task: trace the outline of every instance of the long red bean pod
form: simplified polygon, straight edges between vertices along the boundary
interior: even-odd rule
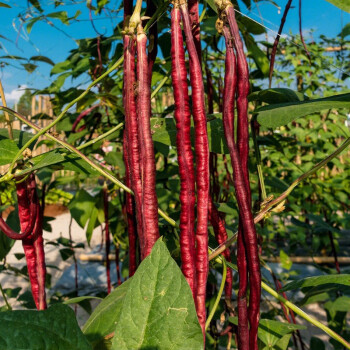
[[[155,243],[159,237],[158,220],[158,205],[156,193],[156,170],[154,148],[151,133],[150,117],[151,105],[151,98],[148,68],[148,60],[146,51],[147,45],[147,37],[141,25],[139,24],[137,36],[137,74],[138,88],[137,101],[138,123],[138,131],[141,153],[141,169],[142,197],[143,229],[145,244],[143,258],[147,257],[150,253]]]
[[[127,145],[128,154],[128,158],[130,173],[131,187],[134,193],[137,224],[137,231],[139,239],[142,258],[144,255],[145,245],[142,221],[142,189],[141,174],[140,153],[140,149],[136,108],[135,97],[136,82],[135,79],[135,40],[128,35],[124,35],[124,91],[123,95],[125,112],[125,131],[127,134],[128,147]]]
[[[225,25],[222,29],[225,38],[226,46],[225,70],[224,85],[223,108],[223,121],[225,134],[229,149],[235,146],[234,143],[234,118],[235,98],[237,79],[236,59],[231,35],[229,30]],[[239,277],[239,289],[237,298],[238,314],[238,345],[241,350],[249,349],[249,332],[248,313],[246,296],[248,284],[248,275],[246,255],[241,219],[240,218],[239,223],[237,250],[237,262]]]
[[[126,193],[125,205],[127,222],[128,231],[129,247],[129,277],[133,276],[137,268],[137,253],[136,255],[137,247],[136,245],[137,241],[136,222],[134,212],[135,214],[135,204],[134,199],[132,195],[128,193]],[[127,158],[128,153],[127,146],[128,145],[127,140],[127,134],[128,133],[124,132],[123,143],[123,154],[125,166],[125,180],[126,186],[131,187],[131,180],[130,182],[131,175],[129,165]]]
[[[257,237],[251,209],[251,201],[248,166],[249,139],[248,124],[248,102],[247,98],[249,91],[249,74],[247,62],[235,17],[233,6],[226,6],[225,10],[227,17],[231,33],[233,37],[237,53],[237,68],[238,72],[237,97],[237,110],[238,114],[237,135],[237,142],[243,177],[246,191],[244,199],[245,211],[240,209],[244,233],[244,242],[246,250],[249,273],[250,288],[249,309],[248,315],[250,324],[249,335],[250,349],[257,349],[257,335],[260,313],[261,282],[260,265],[258,251]],[[236,188],[237,196],[239,196]]]
[[[46,309],[46,302],[45,285],[46,271],[44,250],[43,246],[42,227],[42,215],[38,198],[36,192],[33,193],[33,199],[30,198],[30,194],[27,188],[35,188],[35,178],[33,174],[29,176],[29,181],[24,181],[16,185],[18,201],[18,206],[21,230],[24,231],[28,224],[30,206],[29,204],[32,199],[35,202],[38,208],[38,214],[35,221],[35,226],[33,230],[33,235],[23,239],[22,243],[27,262],[28,274],[30,279],[33,298],[38,310],[42,310]]]
[[[111,290],[110,266],[110,261],[109,257],[110,249],[110,240],[109,225],[108,212],[109,214],[108,207],[108,191],[107,187],[103,187],[103,200],[104,206],[105,226],[105,246],[106,262],[106,266],[107,286],[107,293],[110,294]]]
[[[181,210],[180,217],[180,241],[182,269],[184,275],[191,288],[194,299],[196,301],[197,289],[197,281],[195,263],[195,237],[194,233],[195,213],[195,178],[190,134],[191,120],[191,116],[187,83],[187,74],[185,60],[185,55],[182,32],[180,24],[181,16],[178,6],[175,5],[171,12],[171,43],[172,81],[174,92],[175,109],[174,114],[177,130],[176,141],[178,156],[179,172],[181,184],[180,195]]]
[[[285,22],[288,13],[291,6],[293,0],[288,0],[288,1],[285,7],[278,32],[275,39],[272,50],[270,60],[269,79],[269,88],[271,88],[272,78],[274,67],[275,58],[277,50],[278,45],[281,35]]]
[[[126,192],[126,200],[125,204],[126,208],[127,224],[128,228],[129,248],[129,277],[133,276],[137,268],[136,253],[137,230],[136,227],[137,226],[135,214],[136,212],[134,199],[132,195]],[[127,148],[128,142],[128,136],[126,128],[123,137],[123,157],[125,165],[125,176],[126,186],[131,187],[131,172],[129,164],[129,152]],[[128,24],[128,20],[131,15],[133,11],[133,0],[123,0],[124,16],[124,29]],[[124,43],[124,53],[127,48],[129,44],[129,39],[124,38],[123,45]],[[126,102],[125,95],[126,89],[124,86],[123,91],[123,102]]]
[[[205,306],[206,292],[206,286],[209,266],[207,250],[208,248],[208,216],[209,194],[209,150],[205,106],[204,87],[200,61],[197,53],[195,44],[192,33],[188,12],[187,3],[182,3],[180,8],[189,56],[189,64],[190,78],[192,90],[192,101],[193,115],[195,127],[196,176],[197,196],[197,216],[196,239],[196,257],[197,281],[197,314],[205,336],[205,328],[206,310]]]

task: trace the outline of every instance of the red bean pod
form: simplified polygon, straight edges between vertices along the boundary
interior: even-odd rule
[[[43,310],[47,307],[46,302],[45,283],[46,275],[45,256],[43,244],[42,230],[43,214],[40,208],[39,200],[35,190],[31,195],[27,188],[36,187],[34,174],[31,174],[28,180],[22,182],[16,185],[17,189],[18,206],[21,230],[25,230],[29,221],[30,201],[33,200],[37,207],[38,214],[36,217],[35,224],[32,235],[22,240],[22,243],[27,263],[28,273],[30,279],[33,298],[38,310]],[[32,194],[33,198],[29,198]]]
[[[181,16],[179,8],[175,5],[171,12],[171,53],[172,71],[171,71],[174,94],[175,108],[174,114],[177,130],[176,141],[178,156],[179,172],[181,184],[180,193],[181,212],[180,215],[180,245],[181,251],[182,271],[191,288],[194,299],[196,301],[197,289],[197,281],[195,263],[195,236],[194,232],[195,214],[195,179],[190,131],[191,123],[191,117],[187,81],[187,74],[185,60],[185,55],[182,32],[180,24],[181,20]]]
[[[158,205],[156,193],[156,170],[154,148],[151,133],[151,127],[150,123],[151,113],[151,98],[148,68],[148,60],[146,51],[147,45],[147,36],[139,25],[137,37],[137,74],[138,88],[137,101],[138,123],[138,134],[141,147],[141,172],[142,194],[143,231],[144,232],[145,248],[143,258],[147,257],[150,253],[155,243],[159,237],[158,220]]]
[[[205,336],[205,331],[206,309],[205,305],[206,293],[206,286],[209,267],[208,258],[208,216],[209,194],[209,148],[207,130],[207,124],[205,108],[204,86],[200,62],[193,37],[188,11],[187,4],[185,3],[180,5],[184,31],[185,32],[187,48],[189,55],[189,64],[190,78],[192,90],[192,104],[195,129],[196,176],[197,196],[197,216],[196,239],[196,257],[197,281],[197,314]]]
[[[223,112],[223,122],[226,139],[229,149],[235,148],[234,139],[235,132],[234,127],[234,118],[235,98],[237,79],[236,59],[231,35],[229,30],[225,25],[223,28],[223,33],[225,38],[226,46],[225,70],[224,85]],[[238,317],[238,345],[241,350],[249,349],[249,328],[247,302],[246,298],[248,283],[248,274],[246,256],[243,233],[243,229],[240,217],[239,224],[237,247],[237,262],[239,277],[239,289],[237,297]]]
[[[103,187],[103,200],[104,206],[105,226],[105,245],[106,263],[106,267],[107,287],[107,293],[110,294],[111,290],[110,265],[110,261],[109,257],[110,249],[110,240],[109,225],[109,221],[108,214],[109,216],[108,205],[108,191],[107,187]]]
[[[72,132],[75,133],[76,131],[76,129],[80,121],[86,116],[92,112],[92,111],[100,106],[100,104],[99,104],[92,106],[89,108],[80,113],[74,122],[72,126]],[[78,132],[83,130],[81,127],[78,131]]]
[[[247,194],[247,206],[250,214],[252,217],[248,164],[249,143],[248,118],[248,101],[247,97],[249,93],[249,74],[247,62],[234,13],[233,7],[229,5],[226,10],[228,20],[232,36],[233,36],[237,53],[237,65],[239,80],[238,79],[237,108],[238,114],[237,141]],[[250,344],[250,349],[258,349],[257,336],[260,314],[261,280],[260,265],[258,251],[257,237],[253,220],[251,228],[249,222],[243,224],[247,224],[247,230],[244,231],[245,237],[244,236],[249,272],[250,289],[249,308],[249,318],[250,328],[249,332]]]
[[[17,240],[22,240],[26,238],[33,233],[33,231],[35,224],[37,215],[39,215],[38,210],[38,208],[35,202],[31,199],[30,201],[29,208],[29,219],[26,227],[24,231],[19,233],[18,233],[8,226],[0,214],[0,230],[7,236],[12,239]],[[33,198],[33,195],[30,195],[30,199],[31,198]],[[32,188],[30,192],[34,191],[33,190]]]
[[[137,253],[136,255],[137,247],[136,245],[137,241],[136,221],[135,216],[135,204],[134,199],[132,195],[128,193],[126,193],[125,205],[127,222],[128,231],[129,247],[129,277],[133,276],[137,268]],[[128,146],[127,138],[127,134],[128,133],[124,132],[123,141],[123,154],[125,166],[125,180],[126,186],[131,187],[131,180],[130,182],[131,175],[129,165],[127,158],[128,152],[127,148]]]
[[[127,135],[128,146],[127,147],[128,154],[127,158],[130,171],[131,188],[134,193],[136,214],[137,226],[137,231],[139,238],[142,259],[144,257],[145,249],[145,234],[143,231],[143,223],[142,219],[143,215],[142,208],[142,192],[141,171],[140,148],[138,130],[135,95],[136,86],[135,75],[135,40],[131,37],[125,34],[124,39],[124,77],[123,96],[125,112],[125,131]]]

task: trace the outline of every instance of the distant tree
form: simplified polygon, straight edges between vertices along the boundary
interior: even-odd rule
[[[31,107],[32,95],[30,91],[31,90],[25,90],[24,94],[20,97],[17,107],[18,112],[26,116],[30,115],[31,113]]]

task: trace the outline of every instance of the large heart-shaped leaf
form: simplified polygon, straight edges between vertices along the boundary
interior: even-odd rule
[[[74,312],[70,307],[61,304],[57,304],[44,311],[25,310],[2,312],[0,314],[0,348],[3,350],[14,350],[33,349],[52,350],[56,349],[65,350],[91,350],[91,346],[81,331],[76,320]]]
[[[154,246],[151,253],[141,264],[130,282],[129,288],[124,299],[112,344],[112,350],[133,349],[203,349],[203,335],[196,314],[194,302],[190,288],[180,269],[170,255],[164,243],[160,238]]]

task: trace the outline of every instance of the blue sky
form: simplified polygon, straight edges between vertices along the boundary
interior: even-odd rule
[[[21,31],[19,36],[17,30],[21,26],[17,15],[24,12],[27,6],[27,0],[2,0],[1,2],[9,4],[11,9],[0,7],[0,46],[0,56],[11,55],[29,58],[36,55],[46,56],[56,63],[65,60],[70,50],[76,47],[74,40],[84,37],[92,37],[96,36],[89,20],[89,14],[85,1],[77,1],[77,5],[61,6],[55,10],[52,4],[54,0],[41,0],[46,13],[48,8],[51,12],[58,11],[67,11],[69,16],[73,16],[78,9],[83,13],[78,17],[79,21],[68,26],[57,20],[52,20],[56,28],[40,21],[33,26],[31,33],[27,34],[24,27]],[[341,31],[342,26],[350,22],[350,14],[344,12],[324,0],[303,0],[303,29],[306,34],[312,28],[314,40],[322,34],[332,38]],[[13,66],[7,66],[2,69],[0,76],[4,86],[9,106],[22,94],[18,90],[19,86],[33,88],[42,88],[50,84],[50,72],[51,66],[45,63],[40,63],[38,69],[33,73],[26,72],[19,62],[13,62]],[[264,25],[269,28],[268,33],[270,38],[275,37],[275,33],[278,29],[285,4],[288,0],[274,0],[281,8],[280,10],[267,1],[260,2],[258,9],[256,5],[249,11],[242,5],[242,12],[260,23],[262,15]],[[97,19],[94,23],[100,33],[112,34],[112,29],[122,18],[122,12],[117,12],[121,0],[111,0],[109,7],[112,19],[107,11],[102,14],[103,19]],[[298,33],[298,0],[293,0],[295,8],[291,8],[283,33]],[[62,30],[67,34],[62,34]]]

